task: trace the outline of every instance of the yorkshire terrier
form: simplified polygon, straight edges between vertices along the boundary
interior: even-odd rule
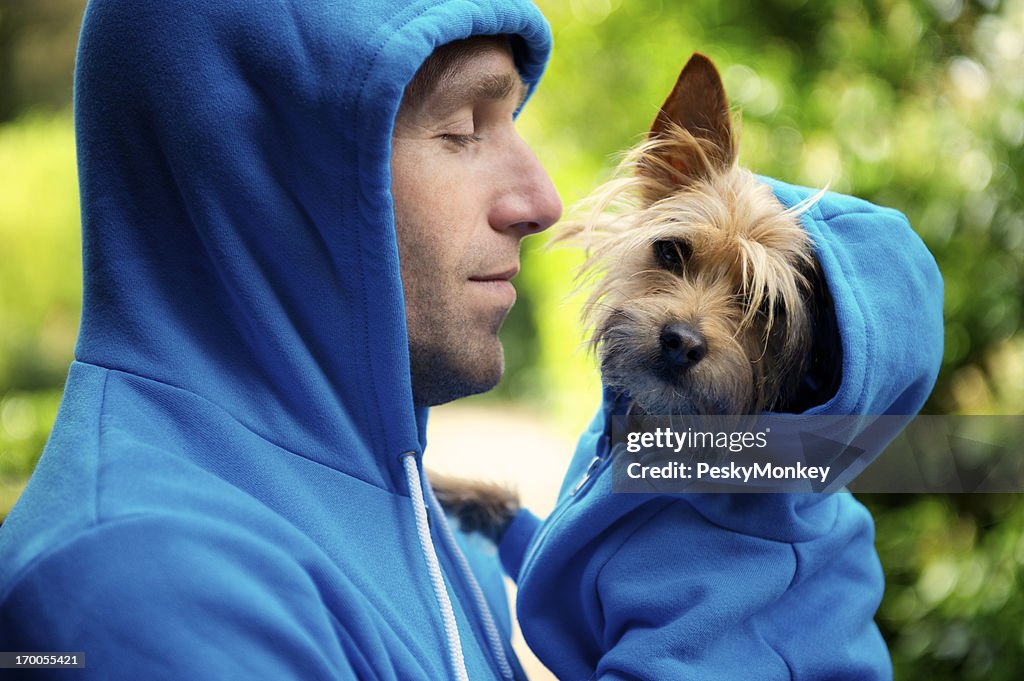
[[[773,411],[798,412],[821,402],[838,387],[841,357],[832,304],[815,259],[812,241],[798,220],[816,198],[787,209],[776,199],[770,187],[737,164],[737,146],[724,87],[716,67],[706,56],[694,53],[656,117],[645,141],[628,154],[619,174],[582,203],[573,220],[563,225],[557,239],[582,243],[588,252],[580,277],[592,290],[583,312],[605,387],[628,398],[629,415],[742,415]],[[496,538],[519,508],[514,494],[495,485],[435,477],[435,490],[445,506],[469,530],[480,530]]]

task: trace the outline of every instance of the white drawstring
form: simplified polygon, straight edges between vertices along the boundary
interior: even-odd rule
[[[496,660],[503,679],[510,681],[515,681],[515,677],[506,655],[502,641],[485,597],[463,553],[457,543],[448,522],[443,522],[441,531],[444,539],[454,555],[458,566],[469,586],[482,620],[488,642]],[[432,506],[440,512],[442,508],[428,480],[425,487],[429,495]]]
[[[427,565],[428,571],[440,609],[449,649],[449,660],[453,677],[457,681],[469,681],[462,650],[461,642],[454,613],[430,534],[419,472],[414,453],[409,452],[403,455],[403,463],[413,507],[416,526],[422,553]],[[442,524],[447,524],[442,517]]]

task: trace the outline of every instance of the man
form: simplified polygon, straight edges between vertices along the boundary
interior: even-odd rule
[[[554,223],[561,211],[561,205],[548,177],[513,127],[513,118],[528,90],[514,66],[507,39],[491,37],[441,47],[412,82],[398,114],[392,145],[392,181],[410,347],[413,398],[418,407],[436,405],[493,388],[502,375],[502,348],[496,333],[516,297],[510,280],[518,272],[519,240]]]
[[[493,571],[478,588],[440,518],[421,469],[427,406],[491,388],[502,373],[502,350],[495,334],[513,301],[519,239],[556,221],[561,206],[546,174],[513,129],[513,116],[539,79],[550,48],[550,30],[527,0],[398,2],[291,0],[276,3],[95,0],[87,8],[78,55],[75,104],[83,219],[85,287],[80,335],[56,425],[36,473],[0,532],[0,651],[82,651],[87,665],[78,678],[173,679],[511,678],[522,676],[508,645],[507,622],[486,613],[503,599]]]

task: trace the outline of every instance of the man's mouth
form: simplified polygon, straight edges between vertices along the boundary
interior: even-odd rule
[[[477,290],[484,291],[498,299],[502,305],[512,306],[516,299],[516,290],[510,280],[518,274],[520,268],[516,265],[509,268],[485,274],[471,276],[469,280]]]
[[[515,265],[509,268],[489,274],[471,276],[470,281],[489,282],[499,282],[501,281],[508,282],[518,274],[519,270],[519,265]]]

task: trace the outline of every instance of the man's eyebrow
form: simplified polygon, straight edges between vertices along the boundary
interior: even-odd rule
[[[436,110],[446,112],[453,111],[468,103],[485,100],[500,100],[514,98],[517,110],[523,102],[528,90],[526,83],[517,74],[507,73],[487,74],[482,76],[464,80],[448,80],[437,87],[434,93],[434,106]]]

